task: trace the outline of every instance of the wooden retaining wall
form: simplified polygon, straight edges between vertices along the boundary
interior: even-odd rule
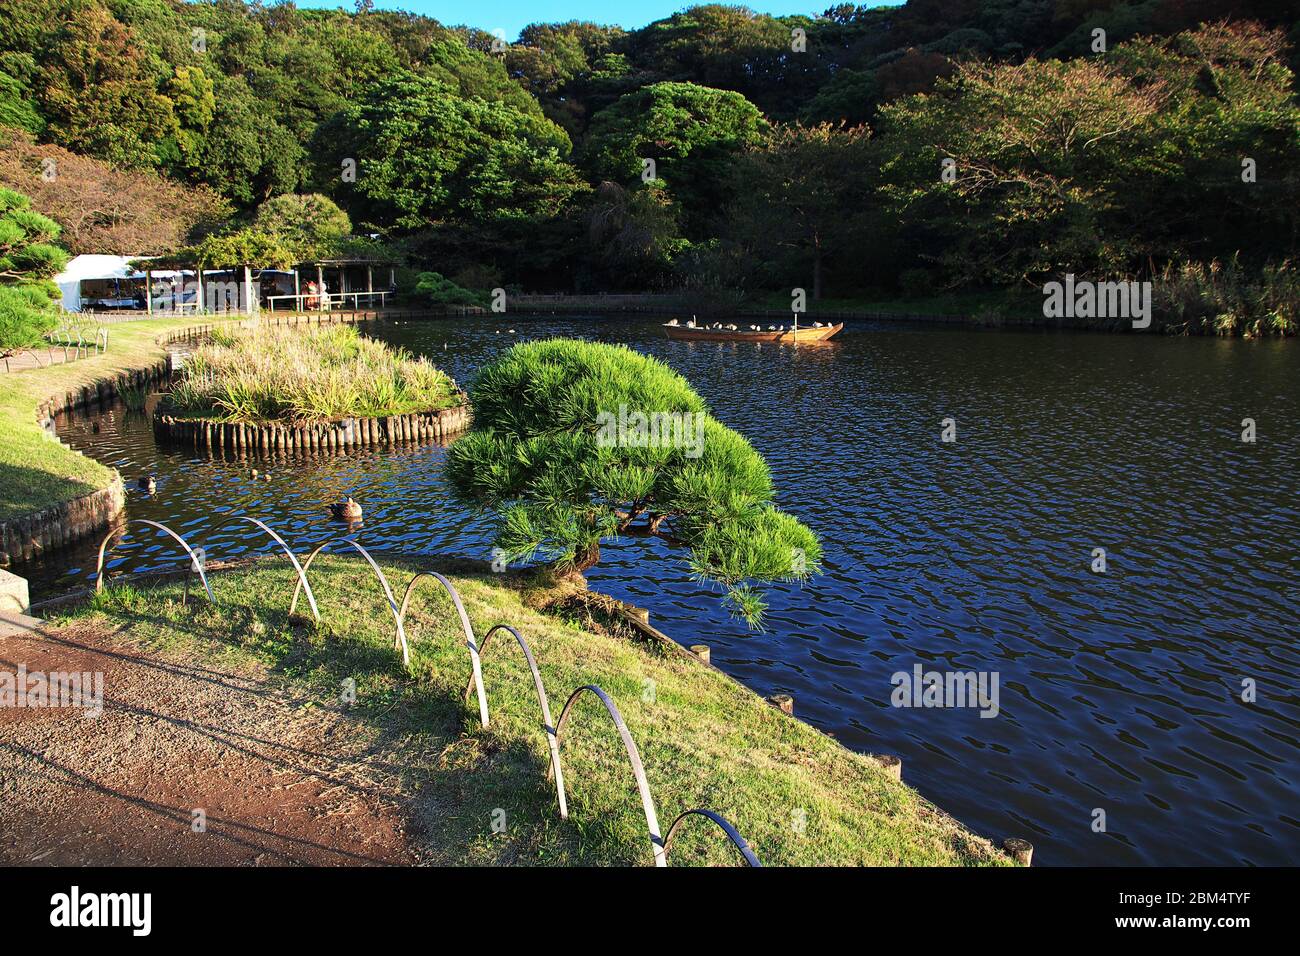
[[[93,534],[115,521],[125,508],[126,496],[121,475],[115,472],[108,486],[7,521],[0,522],[0,563],[33,560],[45,552],[68,545]],[[144,389],[170,375],[169,361],[161,360],[145,367],[128,371],[48,398],[37,407],[37,422],[53,440],[57,440],[54,417],[61,412],[112,400],[123,389]]]
[[[464,431],[470,424],[470,410],[467,404],[442,410],[390,416],[348,418],[337,421],[299,425],[225,423],[156,414],[154,421],[155,432],[160,438],[214,451],[261,452],[328,451],[444,439]]]

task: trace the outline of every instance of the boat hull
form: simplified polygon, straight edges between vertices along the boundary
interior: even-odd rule
[[[783,331],[765,331],[739,330],[733,331],[713,329],[690,328],[686,326],[663,326],[669,339],[703,341],[749,342],[764,342],[798,344],[809,344],[827,341],[843,329],[843,322],[838,324],[819,327],[800,327],[797,331],[790,329]]]

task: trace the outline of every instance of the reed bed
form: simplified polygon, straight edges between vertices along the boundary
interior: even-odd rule
[[[217,330],[188,357],[180,379],[174,385],[167,402],[169,414],[223,422],[300,424],[345,418],[398,415],[443,409],[461,404],[464,398],[451,378],[427,360],[360,335],[353,326],[341,325],[306,329],[266,327],[249,330]]]

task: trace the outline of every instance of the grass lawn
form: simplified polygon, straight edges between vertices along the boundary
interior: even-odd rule
[[[322,555],[311,569],[312,584],[323,617],[320,625],[286,614],[295,574],[283,559],[261,561],[212,575],[216,606],[201,595],[182,606],[180,583],[119,585],[67,615],[118,629],[121,639],[162,656],[268,674],[326,707],[338,707],[344,682],[355,680],[356,699],[350,708],[373,732],[376,752],[398,750],[430,813],[418,823],[426,860],[452,864],[651,864],[653,855],[632,774],[613,726],[597,698],[585,693],[571,715],[561,747],[570,818],[559,819],[554,787],[546,779],[549,755],[535,692],[521,652],[509,635],[499,631],[484,655],[483,672],[491,717],[489,729],[479,727],[477,705],[464,697],[471,664],[450,600],[433,581],[423,581],[406,620],[412,672],[404,672],[380,586],[360,559]],[[598,683],[619,706],[644,761],[662,832],[686,808],[713,808],[733,823],[766,865],[999,865],[1009,861],[986,840],[974,835],[863,757],[772,707],[721,673],[661,648],[594,631],[602,626],[574,613],[538,610],[548,593],[533,579],[463,570],[448,569],[479,637],[498,621],[514,624],[532,645],[556,721],[569,693],[581,684]],[[733,864],[740,860],[719,830],[696,816],[674,842],[670,864]],[[380,561],[397,594],[421,563],[384,557]],[[494,830],[503,810],[505,832]]]
[[[166,354],[154,339],[166,330],[215,321],[210,317],[186,316],[109,325],[109,344],[107,352],[64,365],[0,374],[0,521],[16,518],[105,487],[113,474],[108,468],[55,442],[37,425],[36,408],[45,399],[156,361]]]

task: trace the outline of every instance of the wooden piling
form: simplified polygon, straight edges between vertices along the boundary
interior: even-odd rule
[[[767,701],[785,714],[793,716],[794,712],[794,700],[792,696],[788,694],[776,694],[768,697]]]
[[[1032,865],[1033,847],[1029,841],[1019,838],[1008,838],[1003,843],[1003,850],[1020,865],[1028,867]]]
[[[895,755],[887,754],[873,755],[875,760],[893,779],[901,781],[902,777],[902,763],[901,758]]]

